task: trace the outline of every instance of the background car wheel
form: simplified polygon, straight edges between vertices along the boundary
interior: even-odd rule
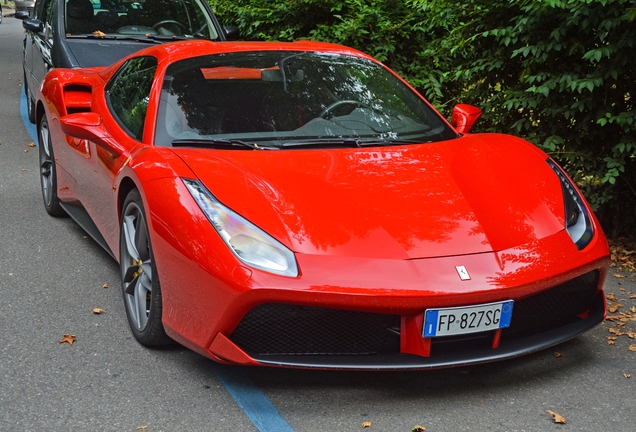
[[[43,116],[38,127],[40,173],[42,194],[45,208],[49,215],[54,216],[62,216],[67,214],[60,205],[60,201],[57,195],[57,188],[56,169],[51,137],[46,116]]]
[[[31,98],[27,82],[26,75],[25,73],[23,84],[24,82],[24,88],[27,105],[27,114],[28,118],[31,123],[35,123],[35,105],[33,99]]]
[[[122,286],[124,301],[129,324],[137,341],[146,346],[154,346],[165,345],[171,341],[166,334],[161,320],[162,316],[162,299],[160,287],[149,237],[146,218],[142,200],[138,190],[134,188],[126,198],[124,203],[120,225],[120,263]]]

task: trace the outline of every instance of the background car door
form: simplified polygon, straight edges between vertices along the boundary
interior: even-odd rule
[[[25,52],[25,64],[27,71],[28,86],[32,94],[35,96],[44,76],[53,66],[51,56],[51,52],[55,35],[58,31],[57,20],[57,6],[58,0],[45,0],[40,4],[39,0],[33,18],[43,21],[43,30],[39,33],[35,33],[27,32]]]

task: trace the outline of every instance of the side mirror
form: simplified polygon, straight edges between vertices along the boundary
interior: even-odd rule
[[[34,33],[40,33],[44,30],[44,25],[42,21],[35,19],[28,19],[28,15],[22,22],[23,28]],[[17,14],[19,12],[16,12],[16,16]]]
[[[81,113],[77,113],[64,116],[60,119],[61,127],[63,133],[72,137],[91,141],[98,145],[117,157],[123,153],[122,147],[109,135],[104,126],[100,115],[92,112],[85,112]]]
[[[459,104],[454,107],[452,115],[452,124],[455,128],[460,134],[468,133],[471,128],[481,115],[482,111],[478,108],[474,106],[466,104]]]
[[[223,28],[225,35],[226,40],[238,40],[239,36],[240,36],[238,27],[230,25],[231,26],[224,26]]]
[[[23,11],[16,11],[14,16],[15,18],[20,20],[24,20],[29,18],[29,12],[27,11],[21,10]]]

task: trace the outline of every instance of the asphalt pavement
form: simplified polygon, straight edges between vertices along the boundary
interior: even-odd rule
[[[22,81],[21,54],[23,33],[20,21],[7,17],[0,26],[0,431],[293,431],[410,431],[419,425],[429,431],[633,431],[636,387],[636,353],[629,349],[636,344],[628,332],[636,332],[636,321],[630,321],[636,298],[636,274],[611,269],[605,292],[615,294],[609,305],[622,305],[613,315],[625,319],[606,322],[580,337],[549,350],[514,360],[479,366],[433,371],[389,373],[311,371],[220,366],[180,346],[165,350],[150,350],[139,345],[130,334],[119,287],[118,265],[69,218],[50,218],[43,208],[38,175],[38,153],[21,115]],[[549,410],[564,417],[567,424],[555,424]],[[73,344],[59,343],[65,334],[77,336]],[[93,307],[105,310],[103,314],[93,314]]]

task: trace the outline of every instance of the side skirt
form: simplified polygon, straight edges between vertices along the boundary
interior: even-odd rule
[[[69,204],[68,203],[60,202],[60,206],[64,209],[73,220],[77,223],[110,255],[115,259],[115,256],[109,247],[106,241],[99,231],[98,229],[87,212],[82,206]]]

